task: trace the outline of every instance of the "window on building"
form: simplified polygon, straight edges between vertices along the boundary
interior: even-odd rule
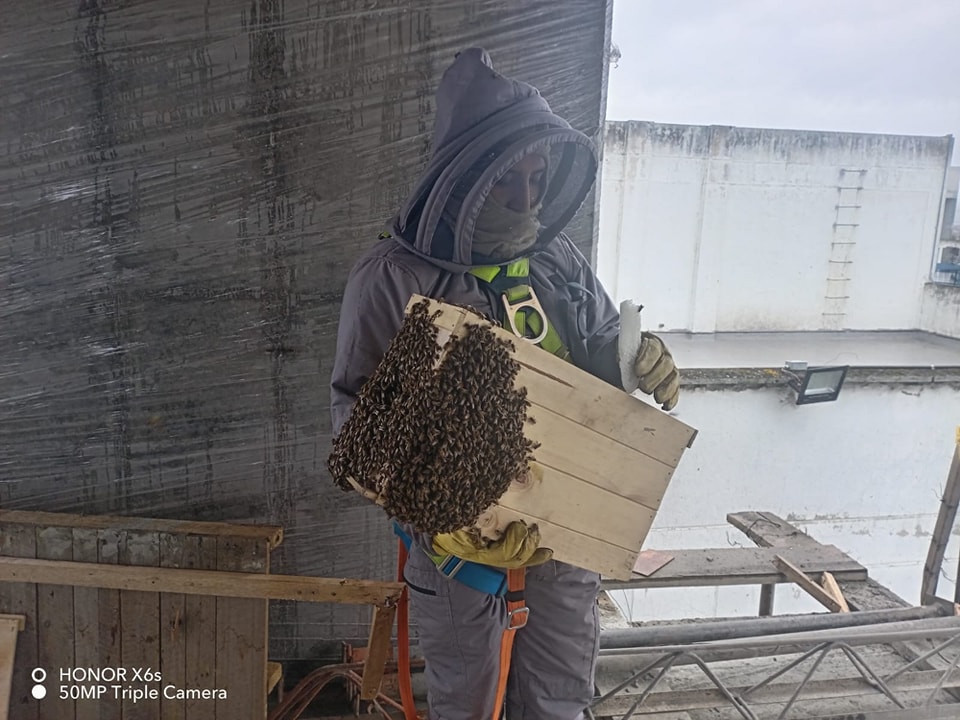
[[[952,229],[956,219],[957,202],[957,198],[946,198],[944,202],[944,210],[941,231],[941,238],[950,238]]]

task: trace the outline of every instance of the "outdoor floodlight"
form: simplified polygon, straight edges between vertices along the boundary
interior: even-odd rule
[[[782,371],[788,378],[789,385],[797,392],[797,405],[801,405],[833,401],[838,398],[849,366],[833,366],[807,367],[806,363],[788,362]]]

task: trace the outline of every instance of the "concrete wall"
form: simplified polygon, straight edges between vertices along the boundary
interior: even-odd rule
[[[929,278],[952,139],[658,124],[634,121],[607,123],[597,270],[616,299],[632,298],[646,305],[646,327],[703,332],[721,331],[918,328],[920,321],[923,283]]]
[[[395,575],[396,542],[380,509],[334,486],[325,467],[330,448],[329,385],[342,292],[349,271],[409,193],[430,151],[437,81],[459,48],[484,44],[499,69],[533,83],[570,124],[599,139],[603,125],[611,7],[603,0],[451,2],[447,0],[272,0],[191,2],[42,0],[28,12],[8,13],[0,36],[0,281],[0,506],[10,508],[280,524],[286,539],[270,560],[273,573],[386,579]],[[271,602],[270,652],[294,680],[300,669],[341,656],[340,641],[366,643],[370,612],[363,607]],[[592,197],[571,225],[571,235],[588,257],[592,253],[595,204]]]
[[[960,338],[960,286],[943,284],[928,283],[924,287],[921,321],[921,329],[931,332],[950,337]]]
[[[821,542],[834,544],[869,568],[870,575],[908,600],[918,603],[923,563],[953,451],[957,414],[957,386],[873,384],[845,386],[837,402],[797,407],[791,391],[778,388],[740,390],[685,389],[678,416],[701,431],[693,447],[685,455],[671,483],[645,547],[660,549],[708,547],[753,546],[749,539],[724,521],[727,513],[744,510],[772,511],[796,523]],[[615,594],[618,603],[637,620],[756,614],[760,595],[756,586],[701,589],[664,589]],[[778,611],[814,611],[822,609],[793,586],[780,586],[776,599]],[[956,536],[948,551],[942,597],[952,597],[958,552]]]

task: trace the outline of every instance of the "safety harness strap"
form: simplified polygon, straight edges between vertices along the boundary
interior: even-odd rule
[[[525,582],[525,568],[507,570],[507,581],[508,589],[505,597],[507,601],[507,625],[501,637],[499,674],[492,720],[500,720],[505,698],[515,632],[526,625],[529,611],[525,604],[524,596]]]
[[[554,327],[550,323],[530,283],[529,258],[522,258],[508,264],[499,266],[479,266],[471,269],[470,273],[488,284],[495,292],[500,293],[503,306],[503,323],[516,335],[565,360],[570,360],[570,354]]]

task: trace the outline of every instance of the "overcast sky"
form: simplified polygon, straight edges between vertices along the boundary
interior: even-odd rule
[[[616,67],[611,67],[607,118],[613,120],[635,119],[660,122],[930,135],[960,134],[960,0],[614,0],[613,39],[623,55]],[[960,148],[956,149],[953,164],[960,163]]]

